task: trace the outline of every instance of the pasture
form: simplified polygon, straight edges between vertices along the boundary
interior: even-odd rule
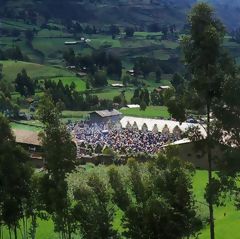
[[[33,63],[18,61],[13,61],[10,60],[6,61],[0,61],[0,62],[3,66],[3,77],[6,81],[13,82],[16,78],[17,74],[23,70],[21,69],[25,69],[30,77],[33,79],[42,79],[58,77],[67,76],[74,76],[74,74],[73,73],[62,68],[60,68],[49,66]]]
[[[40,132],[42,129],[42,125],[38,122],[34,121],[30,121],[24,122],[25,121],[21,121],[17,122],[11,122],[10,124],[12,129],[26,130],[29,131]]]
[[[74,76],[68,76],[66,77],[60,77],[52,78],[51,80],[57,83],[58,83],[60,79],[65,87],[66,85],[70,86],[72,82],[73,83],[77,86],[76,87],[75,89],[80,92],[86,90],[86,82],[82,79],[78,77]]]
[[[145,111],[143,111],[138,108],[131,109],[127,108],[125,110],[125,108],[120,110],[123,114],[125,116],[144,117],[142,118],[161,118],[168,119],[170,116],[169,111],[168,113],[167,107],[163,106],[148,106]]]

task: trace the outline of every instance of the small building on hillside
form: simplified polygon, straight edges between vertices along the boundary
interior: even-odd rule
[[[95,122],[106,122],[111,121],[113,122],[120,121],[122,117],[122,113],[114,109],[112,110],[104,110],[91,112],[89,115],[90,115],[90,121]]]
[[[116,88],[120,88],[124,87],[124,85],[120,83],[115,83],[111,84],[111,86]]]
[[[132,109],[140,108],[140,105],[138,104],[129,104],[128,103],[127,108]]]
[[[35,167],[40,168],[44,166],[44,161],[42,157],[42,145],[38,135],[38,132],[25,130],[14,129],[13,132],[14,135],[16,140],[16,143],[23,147],[29,154],[31,161]]]
[[[67,45],[76,45],[80,42],[76,41],[65,41],[64,44]]]
[[[127,70],[126,73],[131,76],[134,76],[135,72],[134,69],[129,69],[131,70]]]
[[[169,89],[171,89],[171,87],[169,86],[159,86],[159,87],[154,89],[154,91],[158,92],[159,93]]]

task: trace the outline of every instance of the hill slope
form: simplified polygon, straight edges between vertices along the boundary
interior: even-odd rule
[[[199,0],[129,0],[66,0],[60,0],[56,1],[52,0],[41,0],[37,1],[31,0],[26,1],[20,0],[0,0],[2,16],[21,16],[26,9],[30,14],[30,18],[36,15],[46,19],[53,18],[58,19],[61,21],[78,20],[82,22],[94,24],[115,24],[145,26],[148,24],[155,22],[163,24],[172,24],[183,25],[186,20],[186,14],[194,3],[198,2]],[[239,8],[240,10],[240,0],[235,0],[231,1],[225,0],[204,0],[210,3],[216,8],[218,13],[229,28],[234,28],[239,25],[240,19]]]

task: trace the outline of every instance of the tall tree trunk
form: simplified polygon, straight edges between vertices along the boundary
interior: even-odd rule
[[[9,237],[9,239],[12,239],[12,236],[11,229],[12,228],[8,227]]]
[[[208,167],[208,179],[209,189],[208,201],[209,213],[210,231],[210,239],[215,239],[214,218],[213,200],[212,195],[212,145],[211,140],[210,123],[211,125],[210,118],[210,103],[208,103],[207,106],[207,149]]]
[[[17,228],[18,227],[14,226],[14,235],[15,239],[17,239]]]

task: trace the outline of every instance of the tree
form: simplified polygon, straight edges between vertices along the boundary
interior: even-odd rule
[[[156,73],[155,71],[156,77],[156,83],[160,83],[162,77],[162,73],[161,68],[157,68]]]
[[[15,81],[15,85],[16,91],[20,93],[23,96],[28,97],[26,96],[31,96],[35,94],[35,84],[33,80],[28,76],[26,71],[24,68],[20,74],[19,72]]]
[[[225,31],[221,22],[215,18],[215,15],[212,9],[205,3],[200,3],[193,8],[189,17],[190,35],[183,40],[183,47],[187,68],[192,76],[187,82],[181,95],[176,96],[176,100],[169,100],[168,103],[170,113],[176,118],[183,121],[186,116],[186,109],[193,109],[199,111],[197,112],[205,111],[207,117],[206,130],[206,139],[201,147],[206,147],[208,162],[208,184],[206,188],[206,199],[209,209],[210,239],[215,239],[214,226],[214,210],[213,206],[215,202],[215,178],[212,172],[213,161],[212,152],[215,142],[219,142],[220,139],[214,135],[214,129],[218,124],[218,119],[216,116],[212,122],[211,118],[211,114],[215,115],[215,110],[221,101],[225,82],[228,77],[232,78],[234,74],[234,67],[230,58],[222,50],[222,44]]]
[[[25,33],[25,37],[27,41],[31,44],[32,41],[34,37],[34,32],[31,30],[26,30]]]
[[[71,48],[69,49],[67,50],[69,51],[64,52],[63,57],[67,64],[67,65],[71,66],[75,66],[76,62],[76,58],[74,50]]]
[[[68,196],[68,186],[66,180],[66,174],[72,171],[74,168],[76,157],[76,148],[73,142],[72,142],[70,133],[67,131],[66,126],[61,123],[60,118],[60,113],[59,108],[55,106],[50,96],[46,94],[41,100],[39,104],[38,115],[40,120],[44,125],[44,133],[40,135],[43,147],[43,154],[46,161],[47,172],[41,180],[40,187],[40,194],[46,211],[51,214],[55,225],[55,230],[60,233],[61,233],[63,238],[71,239],[74,231],[74,221],[72,215],[71,201]]]
[[[134,35],[134,28],[130,27],[126,27],[125,29],[126,37],[133,37]]]
[[[129,160],[124,173],[115,167],[110,168],[109,173],[109,181],[113,190],[113,200],[124,213],[123,218],[123,226],[125,229],[124,236],[128,238],[148,238],[152,239],[157,238],[165,238],[172,239],[188,237],[195,234],[201,227],[201,222],[196,215],[191,183],[191,176],[192,172],[190,167],[178,159],[173,156],[167,156],[161,155],[145,164],[139,164],[133,159]]]
[[[172,78],[171,81],[172,86],[174,87],[177,93],[182,93],[183,88],[184,90],[184,84],[183,86],[184,80],[184,79],[180,74],[176,73],[175,73]]]
[[[104,71],[99,71],[95,73],[92,79],[92,85],[97,86],[95,87],[99,87],[106,86],[108,84],[107,79],[106,72]]]
[[[109,31],[113,38],[115,38],[115,36],[120,34],[120,30],[118,26],[114,25],[112,25],[109,27]]]
[[[3,75],[2,71],[3,73],[3,66],[4,65],[0,64],[0,82],[3,76],[2,73]],[[1,56],[0,58],[1,60]]]
[[[98,238],[102,239],[111,238],[118,238],[116,232],[113,228],[112,225],[115,213],[114,207],[112,205],[111,194],[107,180],[103,177],[104,173],[102,172],[98,173],[96,170],[93,172],[80,172],[84,178],[81,183],[77,185],[73,188],[73,192],[75,204],[74,211],[74,217],[77,222],[79,222],[79,230],[83,238],[92,239]],[[73,174],[71,178],[75,177]]]
[[[155,90],[153,90],[150,95],[151,97],[151,101],[152,105],[159,106],[163,105],[163,97],[162,93]]]
[[[238,43],[240,43],[240,28],[236,29],[233,33],[233,39]]]
[[[20,225],[20,221],[28,220],[27,205],[30,201],[32,196],[30,192],[31,184],[31,180],[33,171],[27,162],[29,158],[26,152],[20,147],[16,143],[13,135],[10,128],[9,123],[1,114],[0,117],[0,133],[1,131],[0,140],[0,217],[1,221],[9,230],[9,235],[13,231],[15,239],[17,239],[17,229]],[[25,225],[23,223],[23,231],[26,235]]]
[[[143,99],[140,103],[140,110],[145,111],[147,107],[147,105],[145,101]]]
[[[119,79],[121,78],[122,74],[122,65],[121,61],[118,57],[111,54],[109,56],[108,54],[107,65],[107,73],[108,75],[113,77],[115,76]]]
[[[128,75],[124,75],[122,78],[122,82],[124,86],[128,86],[127,85],[130,81],[130,76]]]

